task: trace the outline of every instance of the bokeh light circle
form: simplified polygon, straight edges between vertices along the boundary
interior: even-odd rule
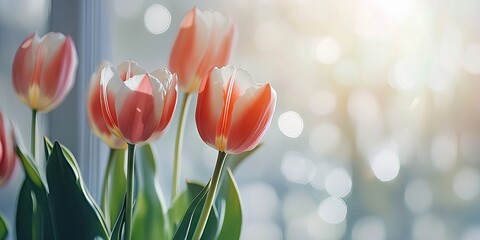
[[[153,4],[145,11],[144,20],[144,22],[145,26],[150,33],[155,34],[160,34],[165,32],[169,28],[171,21],[171,15],[168,9],[162,5],[158,4]]]

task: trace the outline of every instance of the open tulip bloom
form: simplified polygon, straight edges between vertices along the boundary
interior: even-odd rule
[[[0,187],[13,172],[16,159],[20,160],[26,175],[18,195],[16,222],[16,235],[18,239],[103,239],[112,240],[149,239],[162,240],[239,239],[242,225],[242,209],[239,192],[233,173],[236,166],[254,151],[271,123],[276,104],[276,91],[267,83],[258,84],[245,69],[227,65],[232,51],[236,28],[232,19],[212,11],[201,11],[194,7],[183,20],[170,57],[170,69],[161,69],[149,72],[133,61],[126,61],[115,67],[103,61],[92,75],[86,101],[88,120],[93,133],[111,148],[103,182],[100,209],[89,193],[74,156],[67,148],[58,142],[52,143],[48,138],[44,138],[44,156],[35,156],[35,132],[36,112],[49,112],[60,104],[74,85],[77,62],[76,50],[72,39],[59,33],[49,33],[41,38],[34,33],[21,44],[13,60],[12,76],[14,88],[19,98],[32,109],[31,153],[25,150],[20,141],[14,141],[13,132],[10,121],[0,113]],[[180,169],[179,156],[189,100],[192,93],[198,91],[195,115],[196,126],[200,137],[208,145],[219,151],[212,177],[205,183],[186,182],[186,187],[179,191],[178,181]],[[169,208],[165,205],[161,188],[158,179],[159,169],[150,143],[163,135],[171,122],[177,103],[177,88],[184,92],[177,130],[173,163],[172,200]],[[5,219],[0,215],[0,239],[5,239],[8,233]]]
[[[176,85],[176,74],[172,74],[166,69],[162,69],[148,73],[136,63],[130,61],[121,64],[115,68],[111,66],[106,66],[101,73],[101,89],[100,97],[103,116],[106,124],[110,131],[118,137],[124,140],[128,145],[127,188],[125,236],[129,239],[131,235],[131,224],[133,200],[133,184],[134,152],[135,144],[143,143],[147,141],[151,138],[160,136],[164,131],[170,122],[175,108],[177,96]]]
[[[124,62],[117,67],[107,66],[102,70],[101,77],[101,85],[102,89],[100,96],[102,111],[107,127],[118,137],[130,144],[136,144],[148,141],[152,136],[157,137],[162,134],[170,122],[175,108],[177,96],[176,85],[176,74],[171,74],[168,69],[162,69],[148,73],[135,62]]]

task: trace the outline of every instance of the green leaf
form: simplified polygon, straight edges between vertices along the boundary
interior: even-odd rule
[[[53,148],[53,144],[48,137],[45,136],[44,139],[44,147],[45,157],[47,158],[44,158],[48,161],[50,155]]]
[[[49,203],[53,227],[55,235],[55,239],[93,239],[97,238],[104,239],[109,239],[109,234],[107,234],[107,229],[101,214],[93,199],[86,188],[75,160],[70,151],[62,146],[57,142],[55,142],[47,164],[47,180],[50,188]]]
[[[195,197],[201,192],[204,187],[205,186],[201,184],[196,182],[187,181],[187,189],[177,196],[174,201],[171,208],[168,211],[168,213],[172,229],[172,232],[175,232],[183,217],[187,209]]]
[[[247,158],[257,151],[258,149],[262,147],[262,145],[264,144],[260,143],[253,149],[249,151],[241,153],[242,154],[231,154],[227,155],[226,160],[226,168],[228,168],[232,170],[233,171]]]
[[[5,240],[7,238],[8,234],[8,226],[3,215],[1,213],[0,215],[0,240]]]
[[[181,222],[174,236],[173,240],[184,240],[188,239],[188,235],[193,234],[198,221],[198,217],[195,222],[194,216],[196,211],[198,216],[202,209],[210,184],[210,181],[197,196],[193,200],[189,206],[183,217]]]
[[[26,176],[20,192],[17,207],[17,211],[16,230],[18,239],[53,239],[53,231],[51,223],[50,212],[48,202],[48,191],[47,185],[36,164],[18,145],[16,148],[16,152],[25,170]]]
[[[18,145],[16,148],[17,157],[18,156],[22,164],[26,174],[26,177],[30,179],[32,183],[36,186],[41,188],[46,186],[45,181],[40,172],[35,162],[26,154],[24,152]]]
[[[22,240],[35,239],[42,239],[40,234],[41,232],[40,214],[39,213],[38,204],[36,196],[33,191],[33,184],[27,179],[25,179],[20,190],[17,207],[16,225],[16,229],[17,239]]]
[[[237,185],[234,178],[232,171],[229,169],[227,169],[227,174],[222,182],[218,196],[215,204],[217,209],[221,209],[219,219],[221,219],[221,228],[218,237],[215,239],[239,239],[240,237],[242,222],[242,210],[240,197]]]
[[[112,230],[112,233],[110,237],[111,240],[121,240],[122,238],[122,230],[125,222],[126,204],[126,194],[124,197],[124,200],[119,214],[114,226]]]
[[[165,204],[158,180],[156,164],[153,152],[151,146],[148,144],[138,148],[135,153],[136,159],[137,175],[136,180],[138,180],[136,185],[137,189],[136,201],[133,216],[132,239],[166,239],[170,240],[172,235],[170,228],[169,221]]]
[[[104,215],[107,226],[112,229],[117,220],[121,210],[122,206],[122,201],[126,193],[126,183],[125,166],[126,160],[125,156],[126,151],[123,149],[111,149],[110,152],[105,177],[104,175],[103,191],[100,205]]]
[[[201,239],[217,239],[221,240],[226,239],[239,239],[240,237],[242,222],[242,211],[238,188],[231,170],[229,168],[223,175],[216,199]],[[195,198],[191,203],[184,215],[179,227],[176,231],[174,239],[177,240],[190,240],[192,237],[200,216],[206,196],[205,187]],[[187,186],[187,190],[183,192],[176,200],[171,210],[173,212],[175,208],[179,208],[176,211],[182,208],[185,201],[188,201],[189,189]],[[197,184],[195,185],[191,185],[190,189],[194,189],[196,190],[202,185]]]
[[[241,163],[261,147],[261,143],[257,147],[250,151],[236,155],[228,155],[226,162],[226,173],[222,174],[219,188],[216,199],[201,239],[239,239],[240,237],[242,222],[242,212],[240,196],[232,171]],[[174,229],[178,223],[179,219],[183,211],[184,215],[178,228],[175,233],[174,239],[179,239],[186,240],[191,238],[197,224],[205,199],[206,194],[202,196],[203,190],[192,202],[191,197],[191,193],[188,186],[187,189],[178,196],[169,210],[169,217]],[[197,183],[196,189],[202,186]],[[189,202],[188,210],[184,211]]]
[[[219,225],[219,214],[216,207],[212,205],[212,209],[209,216],[208,220],[201,238],[201,240],[207,240],[216,239],[217,232]],[[205,201],[203,201],[199,207],[200,207],[199,211],[195,213],[198,214],[197,220],[196,221],[198,222],[200,215],[202,208],[203,210],[203,205]],[[194,229],[193,227],[191,234],[192,234],[189,239],[191,239],[192,236],[193,238]]]

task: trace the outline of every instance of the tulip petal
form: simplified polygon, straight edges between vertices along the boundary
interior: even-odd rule
[[[90,127],[93,133],[103,140],[110,148],[117,149],[121,149],[126,148],[126,143],[122,140],[111,133],[106,124],[102,113],[102,109],[100,97],[101,92],[100,79],[101,72],[104,67],[111,63],[104,61],[100,63],[96,72],[92,74],[90,82],[87,104],[87,113]]]
[[[163,110],[163,105],[156,106],[154,99],[154,91],[163,91],[163,86],[160,85],[154,86],[155,81],[151,81],[151,76],[147,74],[142,75],[138,75],[126,80],[124,85],[119,90],[116,96],[115,102],[119,129],[124,139],[128,142],[134,144],[139,142],[143,142],[149,139],[158,125],[160,119],[152,109],[159,108],[160,114]]]
[[[237,99],[231,117],[232,119],[229,133],[228,134],[227,151],[230,153],[238,153],[251,150],[256,146],[263,136],[271,122],[272,118],[272,114],[275,108],[276,98],[276,94],[269,84],[259,85],[249,88],[244,95]]]
[[[197,45],[197,57],[193,60],[196,60],[193,66],[197,66],[194,73],[199,77],[201,77],[212,68],[216,66],[211,66],[213,58],[217,52],[215,50],[218,27],[214,23],[214,12],[210,11],[206,11],[204,12],[198,11],[196,22],[198,23],[197,34],[198,38]],[[193,83],[190,84],[193,85]]]
[[[25,94],[28,90],[30,82],[33,69],[33,65],[35,61],[35,53],[37,46],[38,48],[39,39],[38,35],[35,33],[29,36],[20,46],[15,55],[14,60],[12,66],[12,78],[14,79],[13,84],[17,92]]]
[[[170,56],[169,66],[171,71],[177,73],[179,80],[179,87],[184,90],[191,89],[195,81],[199,82],[202,76],[196,76],[196,69],[207,50],[208,40],[210,30],[209,27],[209,19],[203,12],[194,7],[188,13],[184,18],[182,22]]]
[[[102,62],[99,66],[99,70],[92,74],[90,81],[89,92],[87,106],[88,109],[87,112],[91,128],[95,129],[100,134],[109,134],[110,132],[108,128],[105,123],[101,110],[100,97],[101,88],[100,83],[100,71],[106,66],[111,64],[107,62]]]
[[[225,104],[222,110],[220,119],[219,120],[216,133],[216,145],[223,150],[226,146],[226,140],[229,133],[231,124],[232,118],[231,118],[234,105],[238,97],[243,95],[248,88],[255,85],[254,81],[250,74],[245,70],[241,68],[237,68],[233,66],[226,66],[215,72],[220,73],[222,81],[223,81],[224,95],[223,101]],[[218,74],[212,74],[212,78],[219,77]]]
[[[235,68],[235,75],[233,81],[234,79],[234,85],[232,89],[233,91],[232,96],[232,100],[235,102],[239,95],[240,96],[244,95],[248,89],[252,87],[257,85],[253,78],[250,74],[249,72],[242,68]]]
[[[204,15],[208,18],[210,29],[210,35],[208,38],[208,43],[204,55],[199,64],[197,71],[197,75],[202,76],[212,68],[215,67],[221,67],[225,65],[228,61],[231,54],[233,40],[235,36],[235,26],[231,18],[227,18],[218,12],[206,11]]]
[[[227,81],[224,81],[223,74],[228,75],[230,74],[215,68],[205,76],[199,89],[199,95],[197,100],[196,117],[196,123],[199,134],[204,141],[212,147],[216,148],[215,143],[217,128],[224,105],[225,86]]]
[[[20,46],[15,55],[14,60],[12,66],[12,73],[13,85],[15,90],[21,101],[28,105],[30,105],[28,94],[29,88],[33,80],[34,74],[33,75],[35,60],[36,62],[35,56],[36,50],[40,42],[40,39],[36,33],[34,33],[27,38]]]
[[[125,61],[118,65],[117,68],[116,68],[121,80],[124,81],[125,81],[130,78],[131,78],[136,75],[139,75],[146,74],[146,73],[145,69],[144,69],[135,62],[133,61]]]
[[[233,109],[237,101],[237,99],[244,96],[247,89],[248,89],[255,85],[253,78],[245,69],[241,68],[236,68],[233,66],[227,66],[220,69],[221,74],[224,81],[224,88],[225,90],[223,102],[226,102],[222,110],[221,116],[218,122],[215,144],[220,151],[224,151],[228,150],[227,145],[227,141],[231,140],[236,141],[235,139],[230,139],[229,136],[232,123],[233,119],[232,117],[233,113]],[[252,99],[247,98],[246,103],[248,104]],[[241,130],[247,133],[249,132],[242,129]]]
[[[58,52],[63,46],[66,41],[66,36],[60,33],[49,32],[41,40],[41,46],[40,46],[42,53],[42,58],[47,59],[52,59]]]
[[[2,181],[3,177],[5,174],[7,161],[7,155],[6,151],[9,149],[6,149],[6,144],[7,139],[5,133],[5,129],[3,116],[0,112],[0,184]],[[4,153],[5,151],[5,155]]]
[[[9,178],[13,172],[15,165],[16,158],[15,157],[14,149],[13,127],[8,119],[4,115],[0,113],[0,152],[2,152],[0,158],[0,186],[4,182],[9,179]]]
[[[161,114],[161,120],[155,131],[154,138],[159,137],[164,131],[167,127],[171,120],[176,105],[177,97],[176,85],[177,81],[177,74],[172,74],[166,69],[156,71],[150,74],[159,79],[163,86],[166,92],[164,97],[163,110]],[[157,102],[159,101],[155,100],[157,104]]]
[[[150,78],[152,83],[152,86],[154,86],[153,97],[154,95],[155,104],[162,104],[163,107],[164,105],[164,100],[167,93],[167,88],[171,87],[172,77],[173,76],[168,69],[159,69],[150,74]],[[165,112],[164,107],[159,108],[157,107],[153,110],[155,110],[155,114],[156,118],[160,119],[162,116],[163,110]]]
[[[2,149],[4,148],[2,142],[3,141],[1,137],[0,138],[0,165],[2,165],[3,159],[3,154],[4,150]],[[0,134],[1,136],[1,132]]]
[[[106,66],[101,73],[101,77],[100,86],[101,84],[100,98],[102,109],[102,114],[106,124],[110,131],[118,137],[123,138],[118,128],[117,114],[115,100],[115,95],[123,84],[123,82],[117,72],[116,69],[110,66]]]
[[[40,83],[40,87],[41,95],[46,99],[40,100],[39,110],[46,112],[58,106],[69,92],[73,86],[75,77],[76,70],[78,63],[78,59],[73,41],[70,36],[66,37],[62,34],[58,33],[48,33],[45,37],[39,50],[38,59],[42,58],[45,63],[42,70],[42,75]]]

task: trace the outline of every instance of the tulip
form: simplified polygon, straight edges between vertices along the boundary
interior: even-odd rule
[[[101,72],[104,67],[110,64],[104,60],[98,67],[97,71],[92,74],[90,82],[90,85],[87,102],[87,113],[90,127],[95,135],[101,139],[112,149],[125,149],[127,146],[125,142],[121,139],[111,133],[106,124],[103,117],[100,98],[100,80]]]
[[[0,185],[3,185],[9,178],[13,172],[16,164],[16,158],[14,146],[14,131],[10,121],[0,111]]]
[[[276,93],[270,84],[256,84],[252,77],[245,69],[232,66],[226,66],[220,69],[214,67],[204,78],[201,84],[197,101],[196,116],[196,122],[198,131],[204,142],[221,152],[231,153],[236,154],[251,150],[258,144],[271,122],[276,102]]]
[[[176,87],[176,82],[177,78],[176,74],[171,74],[169,70],[163,69],[148,73],[135,62],[124,62],[116,68],[107,65],[101,72],[101,83],[102,90],[100,91],[101,109],[107,128],[115,135],[129,144],[136,144],[145,142],[153,137],[157,137],[164,132],[171,120],[176,103],[177,94]]]
[[[177,95],[176,84],[177,78],[176,74],[171,74],[169,70],[163,69],[148,73],[135,62],[124,62],[116,68],[109,66],[104,67],[101,73],[101,78],[100,82],[102,89],[100,93],[101,109],[107,128],[118,137],[128,143],[127,182],[125,225],[125,239],[131,239],[131,233],[133,201],[133,191],[134,157],[135,145],[158,137],[164,132],[171,120],[175,108]]]
[[[182,22],[171,53],[169,65],[171,71],[178,74],[179,82],[179,88],[188,93],[197,91],[199,85],[202,77],[212,68],[218,66],[223,66],[227,64],[231,54],[236,30],[236,26],[231,18],[225,17],[219,13],[210,10],[206,11],[201,11],[194,6],[184,18]]]
[[[179,188],[180,162],[181,147],[185,122],[192,93],[198,90],[202,77],[213,67],[226,65],[232,52],[236,33],[236,25],[230,17],[226,17],[219,13],[210,10],[206,11],[201,11],[195,7],[187,13],[182,22],[171,52],[169,64],[170,70],[178,74],[179,82],[179,88],[185,92],[182,100],[176,138],[174,153],[172,188],[172,203],[176,196]]]
[[[74,84],[78,60],[74,42],[70,36],[65,36],[60,33],[49,33],[41,38],[35,33],[27,38],[20,46],[17,51],[14,58],[12,69],[13,86],[20,100],[34,110],[41,112],[48,112],[55,108],[62,102],[73,86]]]
[[[207,195],[199,220],[198,224],[193,236],[194,240],[200,239],[202,235],[214,201],[217,188],[221,176],[222,170],[227,154],[236,154],[252,150],[259,142],[265,133],[271,122],[276,103],[276,91],[268,84],[257,84],[252,77],[245,69],[232,66],[225,66],[220,69],[214,68],[204,76],[199,89],[196,112],[196,122],[198,131],[200,136],[206,143],[219,151],[216,164]]]

